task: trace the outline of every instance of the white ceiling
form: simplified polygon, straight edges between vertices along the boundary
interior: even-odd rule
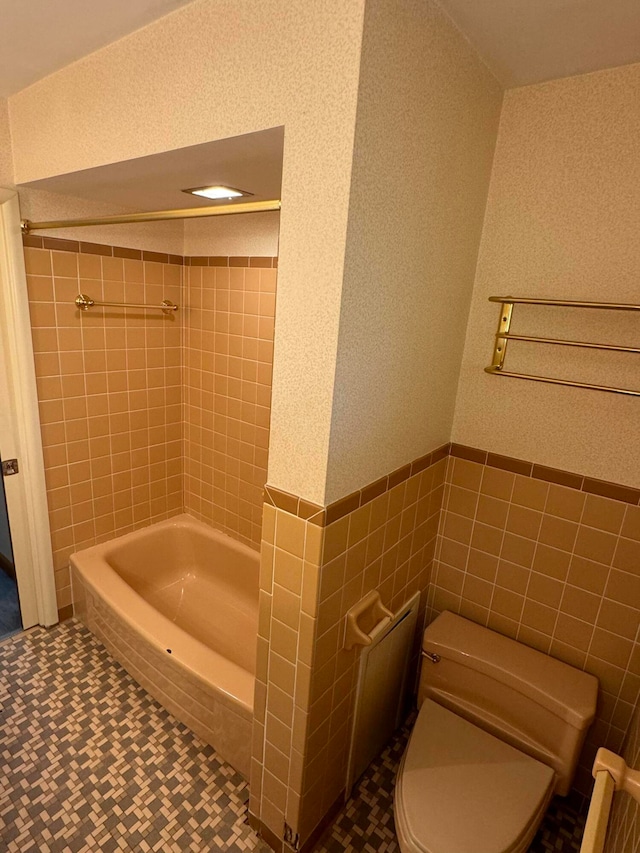
[[[553,79],[586,73],[640,61],[640,0],[437,0],[476,49],[505,88],[532,84]]]
[[[0,97],[8,97],[57,70],[187,4],[193,0],[0,0]]]
[[[281,186],[284,128],[278,127],[262,131],[62,175],[24,184],[25,187],[111,204],[115,207],[132,210],[155,210],[207,206],[215,203],[208,199],[183,193],[183,189],[209,185],[227,185],[253,194],[251,201],[279,199]]]
[[[505,87],[521,86],[640,61],[640,0],[438,0]],[[6,97],[76,60],[193,1],[189,0],[0,0],[0,97]]]
[[[505,87],[518,86],[640,61],[640,0],[437,0]],[[283,128],[273,129],[33,182],[25,186],[106,203],[122,209],[151,210],[205,205],[211,202],[181,193],[180,189],[219,182],[253,193],[255,200],[279,198],[282,172]],[[14,91],[194,0],[0,0],[0,96]]]
[[[437,0],[474,46],[505,87],[519,86],[640,61],[640,0]],[[194,0],[0,0],[0,97],[6,97],[82,57],[187,4]]]

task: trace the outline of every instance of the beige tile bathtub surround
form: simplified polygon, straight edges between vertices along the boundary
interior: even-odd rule
[[[461,34],[432,0],[369,0],[366,4],[346,253],[325,502],[329,503],[450,440],[456,389],[502,98],[501,88]]]
[[[208,259],[192,258],[191,265],[185,267],[185,336],[184,383],[185,405],[185,510],[259,549],[261,538],[263,490],[267,478],[276,279],[271,257],[249,259],[246,266],[209,266],[193,265]],[[221,263],[227,259],[210,259]],[[231,257],[231,262],[243,260]]]
[[[638,303],[637,271],[640,266],[640,162],[636,154],[640,125],[637,94],[640,83],[640,63],[505,92],[452,433],[456,442],[635,487],[640,484],[640,450],[637,438],[638,398],[485,375],[482,368],[490,363],[499,307],[486,301],[491,294]],[[638,389],[638,356],[511,342],[506,359],[508,369]],[[513,332],[638,346],[638,320],[633,314],[520,306],[515,308]]]
[[[266,475],[276,259],[268,257],[236,257],[186,258],[179,256],[49,237],[27,236],[24,241],[59,609],[66,616],[71,602],[68,554],[185,510],[255,547],[259,544],[262,491]],[[167,297],[181,306],[176,316],[117,309],[79,312],[72,303],[79,290],[98,300],[159,303]]]
[[[607,853],[626,853],[626,851],[634,851],[640,849],[640,804],[636,803],[631,797],[623,793],[614,794],[614,799],[607,837]],[[627,736],[622,754],[628,766],[632,768],[640,768],[640,707],[636,707],[634,715]]]
[[[429,592],[429,618],[448,608],[598,676],[601,688],[596,722],[589,733],[576,779],[576,787],[583,793],[590,791],[590,768],[598,746],[605,745],[616,751],[620,750],[640,690],[640,510],[637,493],[625,492],[628,502],[580,490],[582,478],[562,472],[554,472],[516,460],[490,456],[489,463],[450,455],[436,557]],[[485,452],[453,445],[453,453],[485,459]],[[549,481],[565,480],[570,486]]]
[[[342,651],[342,621],[347,610],[370,590],[379,589],[383,602],[395,610],[416,591],[424,591],[425,604],[442,497],[446,459],[438,452],[434,459],[420,460],[415,474],[405,468],[351,497],[349,505],[340,501],[320,517],[300,518],[294,512],[307,516],[315,508],[290,496],[274,495],[280,504],[290,500],[289,511],[265,503],[262,553],[260,619],[250,811],[281,840],[285,822],[304,844],[344,790],[358,653]]]
[[[286,126],[282,195],[281,240],[278,317],[279,337],[274,369],[278,375],[273,407],[272,476],[277,486],[321,503],[324,495],[353,148],[364,0],[331,0],[318,4],[300,0],[198,0],[42,80],[10,99],[11,128],[16,155],[15,180],[20,183],[277,126]]]
[[[181,303],[181,264],[109,256],[111,247],[86,246],[92,253],[26,247],[25,255],[57,590],[59,609],[71,604],[68,557],[73,552],[182,511],[182,333],[180,316],[165,316],[161,312],[109,311],[80,312],[73,303],[79,290],[95,299],[158,303],[166,298]]]

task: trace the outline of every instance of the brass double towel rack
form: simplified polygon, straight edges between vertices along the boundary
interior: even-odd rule
[[[513,311],[516,304],[525,304],[530,305],[640,312],[640,304],[598,302],[503,296],[491,296],[489,302],[500,303],[501,307],[498,329],[496,333],[492,364],[485,368],[485,372],[494,375],[538,381],[545,383],[605,391],[631,396],[640,396],[640,390],[635,390],[514,372],[503,369],[509,340],[574,347],[640,354],[640,347],[621,346],[617,345],[515,334],[510,332]]]

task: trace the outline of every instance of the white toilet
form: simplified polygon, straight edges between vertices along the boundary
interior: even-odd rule
[[[567,795],[586,732],[595,715],[598,682],[595,677],[447,611],[441,614],[425,631],[418,701],[421,708],[396,780],[394,815],[401,853],[520,853],[527,850],[553,794]]]

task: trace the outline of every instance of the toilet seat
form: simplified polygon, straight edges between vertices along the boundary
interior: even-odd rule
[[[400,848],[404,853],[519,853],[526,851],[552,796],[555,776],[552,769],[503,742],[454,713],[430,700],[424,701],[398,774],[394,800],[394,813]]]

